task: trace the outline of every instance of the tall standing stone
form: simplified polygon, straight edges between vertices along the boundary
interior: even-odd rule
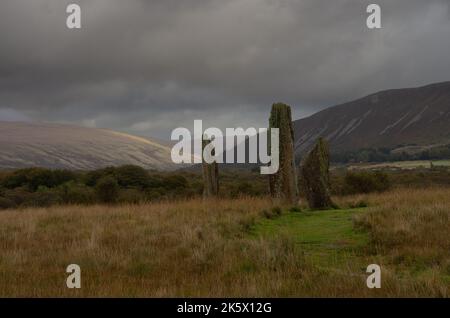
[[[204,187],[203,190],[203,197],[206,198],[217,196],[219,191],[219,177],[218,164],[217,162],[209,163],[205,162],[203,155],[203,151],[206,146],[212,141],[203,139],[202,143],[202,167]]]
[[[306,197],[309,205],[311,209],[324,209],[333,207],[330,192],[329,161],[330,159],[328,143],[321,137],[317,142],[317,143],[304,160],[301,166],[301,175],[304,185]]]
[[[269,137],[271,128],[279,128],[279,169],[277,173],[269,176],[269,187],[272,198],[279,200],[284,203],[294,204],[298,204],[298,193],[297,178],[294,154],[294,133],[292,123],[291,108],[287,104],[277,103],[272,105],[271,115],[269,121]]]

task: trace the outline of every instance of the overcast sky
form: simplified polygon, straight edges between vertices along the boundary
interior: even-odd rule
[[[192,128],[194,119],[203,119],[206,125],[225,127],[266,127],[271,104],[278,101],[286,102],[293,107],[295,118],[300,118],[327,107],[385,89],[416,86],[450,80],[450,0],[161,0],[157,1],[131,0],[0,0],[0,120],[41,121],[72,123],[88,126],[114,129],[140,135],[169,139],[171,130],[177,127]],[[82,30],[69,30],[66,26],[66,5],[77,2],[82,8]],[[372,2],[382,6],[382,30],[368,30],[366,8]]]

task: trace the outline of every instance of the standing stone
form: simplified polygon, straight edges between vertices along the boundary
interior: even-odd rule
[[[284,203],[294,204],[298,204],[298,191],[296,170],[294,154],[294,133],[292,123],[291,109],[288,105],[280,103],[273,104],[269,121],[269,137],[270,135],[270,128],[279,128],[279,169],[277,173],[269,176],[269,187],[272,198],[279,200]]]
[[[301,174],[304,185],[306,197],[309,205],[311,209],[326,209],[334,206],[333,205],[330,195],[329,159],[329,147],[327,142],[322,138],[320,138],[315,146],[306,157],[301,167]]]
[[[214,162],[210,164],[202,160],[203,181],[204,181],[203,197],[206,198],[217,196],[219,191],[219,178],[218,163]],[[212,141],[203,139],[202,144],[202,159],[203,157],[203,151],[206,146]]]

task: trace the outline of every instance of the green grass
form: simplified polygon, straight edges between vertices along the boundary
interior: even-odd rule
[[[293,239],[296,244],[298,244],[307,261],[318,267],[329,269],[359,263],[363,264],[364,252],[369,240],[367,233],[354,228],[353,223],[353,217],[357,214],[364,213],[364,209],[349,209],[345,210],[331,210],[299,212],[289,212],[275,219],[264,219],[256,224],[251,231],[251,235],[255,237],[274,238],[275,236],[282,235]]]

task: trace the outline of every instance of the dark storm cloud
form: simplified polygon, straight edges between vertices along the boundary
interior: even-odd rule
[[[449,0],[383,0],[373,1],[350,0],[171,0],[152,1],[136,0],[80,0],[76,1],[38,0],[1,0],[0,8],[0,120],[38,120],[68,122],[122,130],[138,134],[166,137],[177,126],[191,126],[194,119],[204,119],[206,124],[222,127],[266,125],[270,103],[282,100],[293,105],[295,117],[304,116],[325,107],[383,89],[418,85],[450,79],[450,37]],[[67,3],[79,3],[82,8],[82,30],[68,30],[65,25]],[[367,17],[366,6],[373,2],[381,4],[383,30],[368,30],[365,23]]]

